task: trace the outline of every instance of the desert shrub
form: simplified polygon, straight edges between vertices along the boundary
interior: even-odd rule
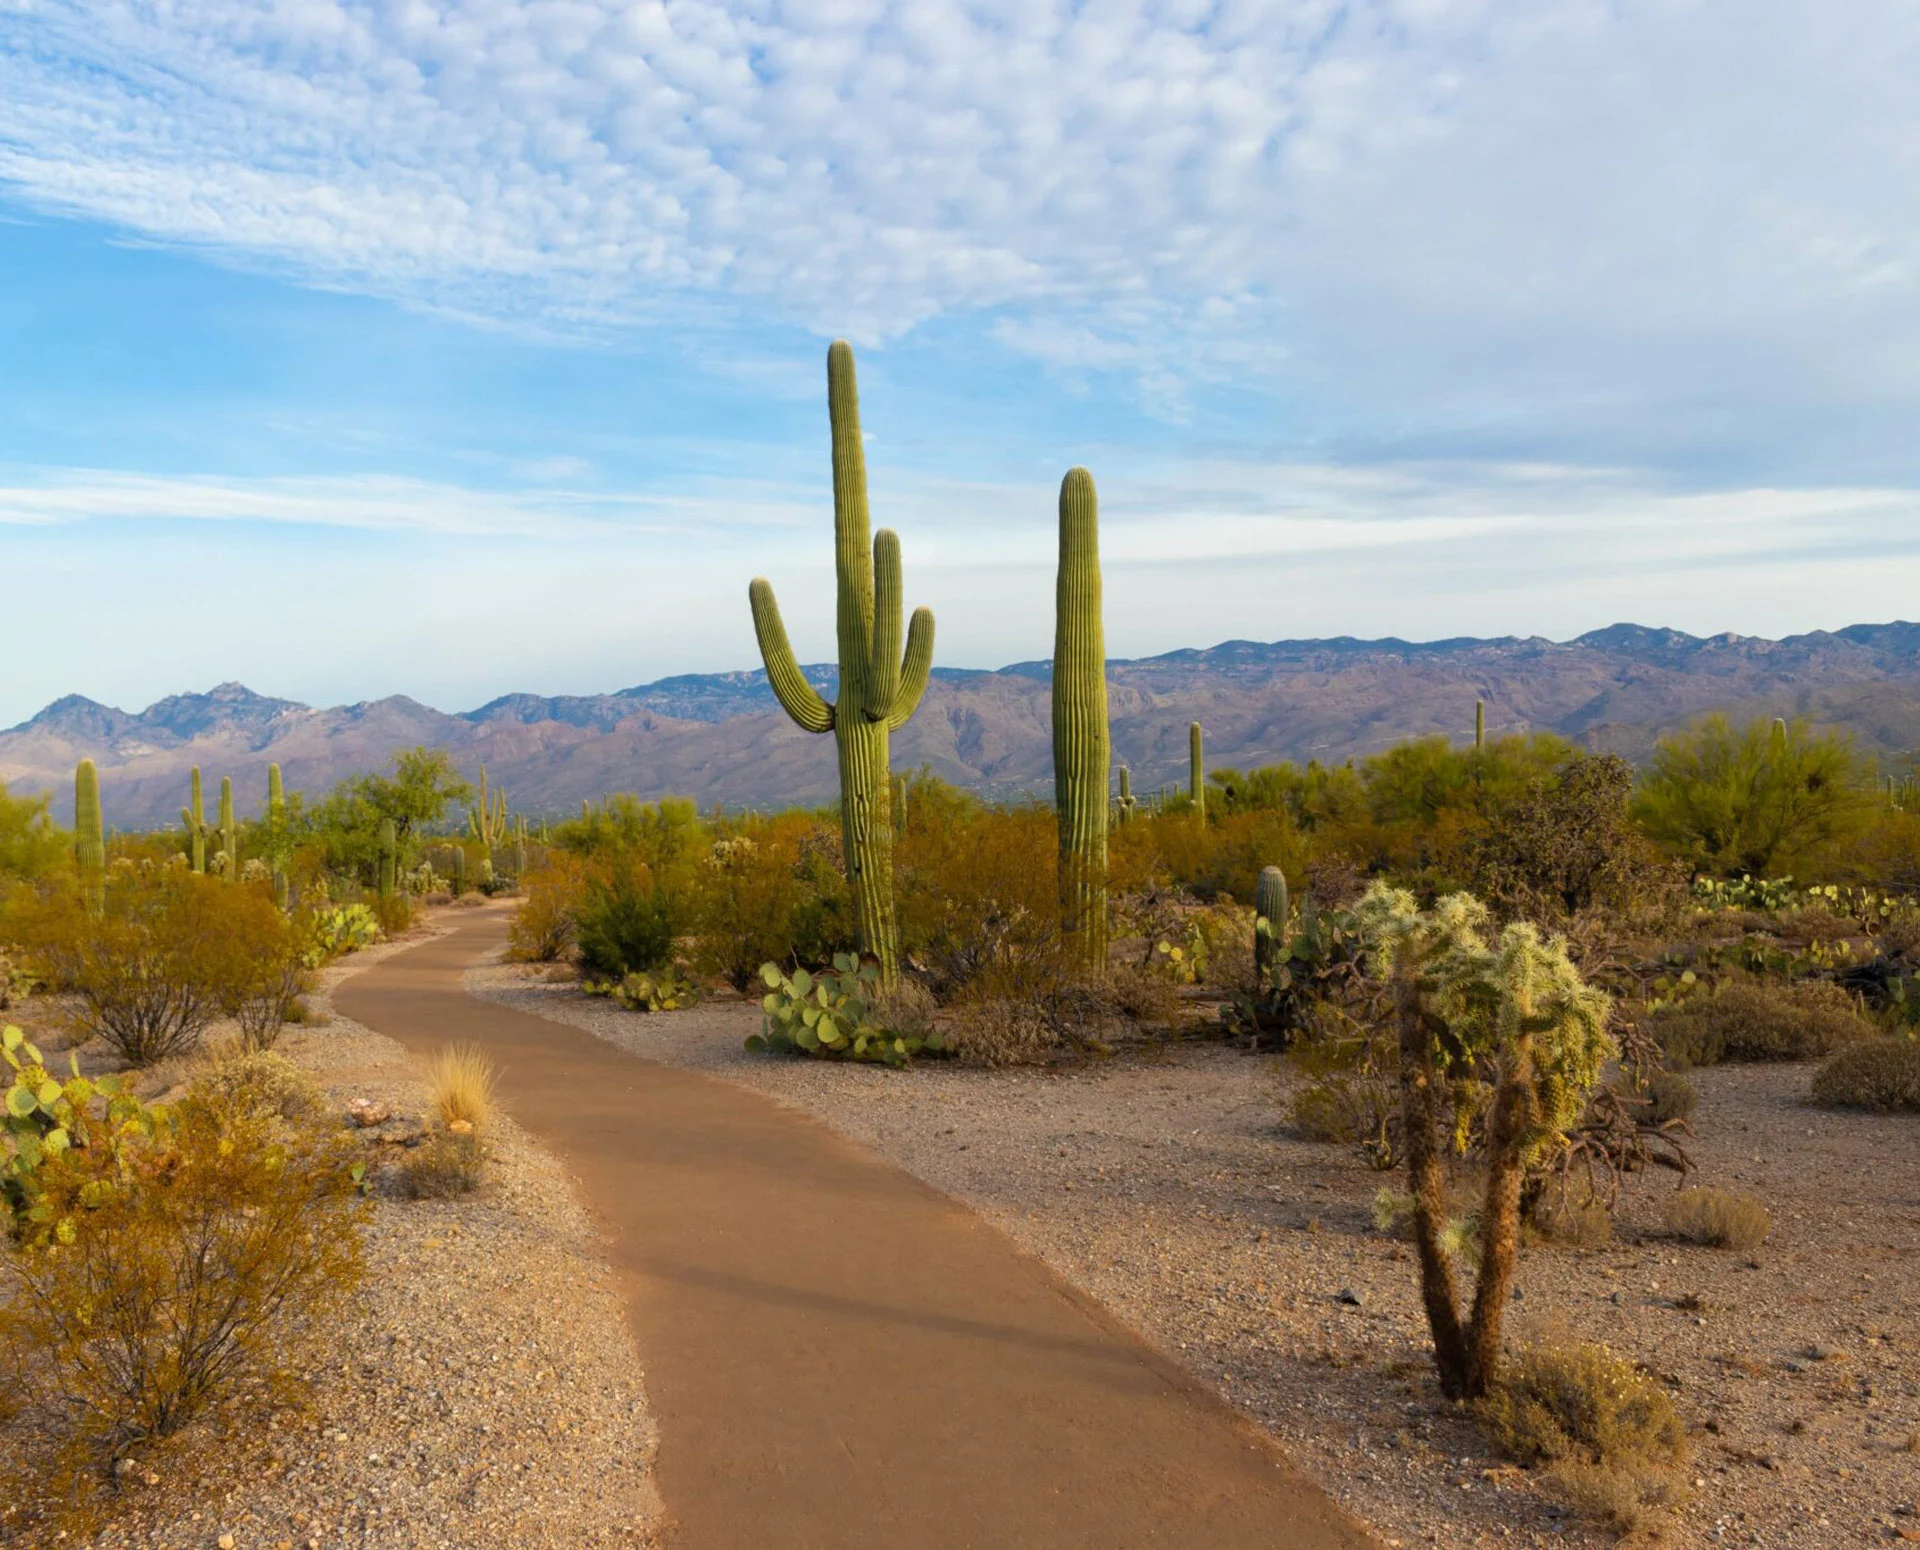
[[[145,1124],[98,1127],[88,1141],[42,1159],[38,1182],[46,1212],[3,1267],[7,1294],[0,1298],[0,1346],[16,1356],[9,1376],[30,1426],[17,1429],[6,1462],[24,1475],[8,1484],[17,1521],[41,1521],[104,1489],[114,1463],[130,1451],[164,1439],[208,1412],[257,1403],[262,1392],[296,1398],[326,1315],[359,1278],[361,1212],[355,1175],[335,1138],[258,1113],[190,1097],[176,1105],[142,1111]]]
[[[371,908],[381,935],[391,938],[401,935],[412,925],[413,905],[408,895],[398,889],[386,893],[374,895]]]
[[[1646,1096],[1649,1107],[1648,1117],[1653,1124],[1662,1125],[1677,1120],[1683,1121],[1691,1117],[1697,1105],[1698,1095],[1692,1083],[1682,1074],[1657,1068],[1648,1075]]]
[[[1036,1064],[1049,1059],[1060,1048],[1061,1038],[1038,1007],[1027,998],[1001,998],[969,1001],[955,1010],[945,1040],[954,1054],[965,1063],[989,1067]]]
[[[77,889],[45,893],[15,917],[15,928],[44,978],[73,995],[75,1027],[87,1037],[100,1037],[136,1067],[191,1049],[214,1018],[238,1003],[257,974],[255,930],[263,893],[173,868],[112,868],[94,909]]]
[[[1364,1036],[1326,1039],[1299,1044],[1288,1058],[1304,1079],[1291,1099],[1290,1118],[1296,1133],[1306,1140],[1355,1145],[1370,1166],[1383,1171],[1394,1168],[1400,1160],[1398,1056],[1388,1038]]]
[[[575,946],[577,927],[574,910],[586,886],[587,865],[578,854],[554,848],[522,878],[523,896],[509,929],[509,957],[517,961],[554,962]]]
[[[1710,995],[1699,995],[1658,1008],[1651,1021],[1653,1032],[1676,1066],[1709,1066],[1725,1060],[1803,1060],[1825,1055],[1838,1046],[1873,1034],[1873,1026],[1862,1017],[1851,995],[1830,981],[1812,980],[1789,984],[1767,984],[1745,979],[1728,981]]]
[[[1030,988],[1070,971],[1070,957],[1061,941],[1057,876],[1057,835],[1053,810],[1033,805],[1010,809],[989,808],[974,798],[956,798],[936,822],[936,814],[922,810],[896,848],[897,911],[902,954],[925,967],[931,990],[945,1002],[973,989],[989,995]]]
[[[295,1125],[315,1122],[325,1109],[321,1094],[311,1078],[284,1056],[235,1041],[218,1044],[203,1053],[190,1085],[195,1095],[216,1110],[244,1115],[267,1115]]]
[[[1563,1247],[1588,1249],[1604,1247],[1613,1240],[1613,1218],[1606,1202],[1585,1189],[1570,1187],[1566,1189],[1545,1189],[1537,1195],[1528,1213],[1528,1224],[1542,1241]]]
[[[494,1062],[478,1045],[466,1044],[446,1047],[437,1058],[430,1077],[430,1104],[434,1114],[443,1126],[464,1123],[476,1131],[484,1128],[493,1111],[493,1096],[497,1072]]]
[[[1762,1244],[1771,1230],[1771,1217],[1762,1199],[1750,1193],[1706,1187],[1692,1187],[1678,1191],[1669,1201],[1663,1216],[1668,1231],[1691,1242],[1719,1248],[1749,1250]]]
[[[646,1013],[680,1010],[696,1004],[700,998],[700,986],[677,966],[668,966],[657,970],[628,974],[618,981],[582,980],[580,987],[583,993],[608,997],[627,1010]]]
[[[483,1183],[487,1158],[487,1146],[478,1132],[461,1121],[451,1125],[432,1125],[425,1140],[405,1152],[396,1172],[399,1192],[411,1199],[446,1199],[474,1193]]]
[[[737,832],[714,840],[694,875],[692,902],[693,927],[698,943],[696,962],[701,969],[717,975],[742,992],[759,979],[759,965],[769,961],[789,961],[795,950],[794,916],[801,900],[803,884],[797,870],[802,830],[789,822],[749,822]]]
[[[304,924],[291,921],[274,903],[266,885],[239,888],[226,914],[227,945],[234,965],[220,1010],[237,1024],[242,1042],[250,1049],[270,1050],[311,979],[306,962],[310,949],[310,933]]]
[[[608,875],[590,877],[576,907],[577,951],[583,974],[600,979],[623,979],[627,974],[660,968],[670,961],[674,948],[675,924],[669,899],[655,887],[642,868],[617,867]]]
[[[1878,1038],[1859,1042],[1840,1052],[1815,1074],[1811,1093],[1816,1102],[1827,1106],[1859,1108],[1875,1112],[1920,1112],[1920,1043],[1910,1039]]]
[[[1476,1407],[1491,1440],[1502,1453],[1524,1464],[1545,1466],[1547,1481],[1577,1509],[1621,1531],[1641,1530],[1677,1499],[1680,1471],[1688,1452],[1684,1427],[1664,1389],[1630,1363],[1598,1345],[1564,1344],[1524,1350]]]
[[[873,1026],[883,1032],[898,1035],[923,1044],[934,1036],[937,1005],[931,993],[915,980],[903,976],[893,988],[877,987],[872,997],[868,1015]]]

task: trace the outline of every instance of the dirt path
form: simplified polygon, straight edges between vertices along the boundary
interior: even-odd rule
[[[502,1067],[501,1096],[517,1122],[560,1153],[610,1237],[609,1258],[624,1285],[659,1435],[658,1478],[675,1550],[896,1550],[1359,1550],[1379,1544],[1240,1416],[976,1216],[811,1119],[732,1084],[629,1056],[581,1030],[465,996],[460,976],[500,943],[507,918],[491,909],[348,980],[333,997],[342,1014],[424,1053],[457,1039],[480,1042]]]

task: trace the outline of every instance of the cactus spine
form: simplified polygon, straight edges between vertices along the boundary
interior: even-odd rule
[[[286,865],[286,807],[282,772],[277,762],[268,766],[267,818],[270,840],[270,871],[272,894],[276,905],[284,911],[289,905],[289,886]]]
[[[397,868],[397,836],[394,821],[390,818],[384,818],[381,823],[379,834],[379,848],[377,882],[379,895],[382,900],[389,898],[394,892]]]
[[[238,883],[240,871],[238,835],[234,812],[232,779],[223,776],[218,810],[219,830],[222,850],[227,859],[226,881]]]
[[[188,837],[188,852],[191,870],[196,873],[204,873],[206,865],[205,843],[207,831],[204,818],[201,772],[196,765],[190,771],[190,804],[181,810],[182,823]]]
[[[1483,699],[1476,699],[1474,745],[1477,750],[1483,749],[1485,741],[1485,704]]]
[[[1206,801],[1203,732],[1201,723],[1197,720],[1190,723],[1190,792],[1192,804],[1200,820],[1204,823],[1206,815]]]
[[[1056,632],[1052,670],[1052,727],[1059,856],[1059,882],[1063,931],[1090,967],[1104,968],[1107,948],[1107,801],[1110,749],[1098,540],[1097,494],[1089,471],[1076,466],[1063,479],[1059,499],[1059,542],[1056,596]]]
[[[1119,792],[1116,805],[1118,820],[1123,825],[1129,823],[1133,816],[1137,803],[1132,793],[1130,771],[1128,765],[1122,764],[1118,767],[1118,778]]]
[[[773,693],[794,722],[807,732],[835,734],[840,778],[843,849],[862,948],[878,961],[885,984],[898,979],[898,954],[892,883],[890,734],[908,721],[924,693],[932,661],[934,622],[929,609],[915,609],[902,647],[903,592],[899,541],[886,528],[869,538],[868,501],[853,352],[844,340],[829,348],[827,366],[834,494],[839,685],[837,702],[829,706],[806,680],[789,643],[771,585],[762,577],[751,581],[750,600],[756,635]]]
[[[1266,866],[1258,876],[1256,887],[1256,917],[1254,951],[1258,982],[1263,989],[1271,984],[1273,969],[1284,947],[1290,912],[1289,892],[1283,870],[1276,866]]]
[[[90,759],[82,759],[75,769],[75,859],[81,879],[94,909],[100,909],[106,861],[104,830],[98,779],[95,766]]]

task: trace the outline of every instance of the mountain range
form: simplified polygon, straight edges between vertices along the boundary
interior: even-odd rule
[[[1722,634],[1706,638],[1623,623],[1558,643],[1541,638],[1240,641],[1108,664],[1114,762],[1130,764],[1138,792],[1186,780],[1188,722],[1204,723],[1209,766],[1358,758],[1416,734],[1470,738],[1476,698],[1486,702],[1489,735],[1551,729],[1589,748],[1643,758],[1661,733],[1705,712],[1798,716],[1851,733],[1863,752],[1904,765],[1920,741],[1920,625],[1898,622],[1768,639]],[[445,713],[401,695],[324,710],[258,694],[236,682],[162,699],[136,715],[71,694],[0,736],[0,778],[13,793],[48,790],[63,821],[70,815],[73,765],[84,756],[97,762],[108,824],[130,829],[175,822],[194,764],[207,775],[209,806],[220,776],[232,775],[243,815],[263,805],[267,763],[281,764],[288,787],[317,794],[346,776],[384,765],[394,750],[421,744],[446,749],[469,776],[484,762],[519,812],[561,815],[609,792],[677,793],[732,807],[822,803],[837,789],[832,739],[802,734],[778,709],[763,671],[679,675],[604,695],[505,694],[469,712]],[[922,708],[894,738],[895,769],[929,766],[938,776],[996,797],[1048,793],[1052,776],[1048,661],[985,670],[936,669]],[[837,670],[825,663],[804,670],[831,699]]]

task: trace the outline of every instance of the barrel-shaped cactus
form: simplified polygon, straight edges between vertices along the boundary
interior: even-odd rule
[[[1262,989],[1271,984],[1273,970],[1285,945],[1290,911],[1289,891],[1284,872],[1278,866],[1267,866],[1258,874],[1255,900],[1256,916],[1254,950],[1257,975]]]
[[[885,528],[870,537],[868,501],[853,352],[844,340],[829,348],[827,366],[834,495],[839,685],[837,701],[829,705],[807,680],[791,648],[771,585],[765,578],[755,578],[748,589],[756,636],[773,693],[792,720],[806,732],[835,734],[840,778],[843,849],[861,946],[879,962],[883,984],[898,979],[898,950],[893,893],[890,735],[910,718],[924,693],[932,663],[934,620],[929,609],[915,609],[902,641],[903,586],[898,538]]]
[[[187,852],[191,869],[194,873],[204,873],[206,868],[206,845],[207,829],[204,820],[202,780],[200,769],[195,765],[190,772],[190,804],[181,810],[181,819],[187,838]]]
[[[1059,880],[1063,932],[1085,962],[1098,970],[1105,966],[1107,943],[1108,790],[1110,751],[1096,489],[1089,471],[1077,467],[1067,472],[1060,490],[1055,642],[1052,669],[1052,727],[1059,856]]]
[[[1204,822],[1206,811],[1206,798],[1203,732],[1201,723],[1197,720],[1190,723],[1190,797],[1196,813]]]

